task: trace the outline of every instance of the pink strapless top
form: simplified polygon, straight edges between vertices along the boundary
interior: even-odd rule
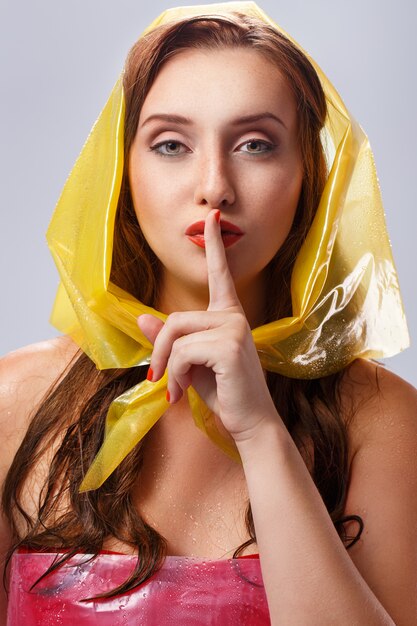
[[[124,581],[134,568],[136,557],[122,554],[101,552],[95,560],[87,562],[89,555],[79,554],[73,557],[63,566],[45,578],[30,591],[31,586],[55,559],[57,553],[43,553],[19,551],[12,556],[7,626],[192,626],[271,626],[266,597],[262,581],[259,559],[257,555],[230,560],[205,560],[193,558],[168,556],[160,570],[146,582],[134,590],[116,597],[85,602],[79,600],[110,590]]]

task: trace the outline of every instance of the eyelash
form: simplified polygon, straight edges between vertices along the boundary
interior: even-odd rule
[[[167,139],[169,140],[162,141],[150,147],[150,151],[153,151],[157,154],[162,157],[176,157],[180,156],[185,153],[171,154],[164,154],[157,149],[167,144],[172,143],[184,146],[184,144],[177,140],[171,140]],[[267,149],[257,153],[255,152],[247,152],[247,154],[258,155],[273,151],[277,146],[267,141],[254,138],[250,138],[241,145],[246,145],[250,143],[256,143],[264,145]]]

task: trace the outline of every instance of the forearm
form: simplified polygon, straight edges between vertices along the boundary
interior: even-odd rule
[[[300,625],[377,626],[393,626],[394,623],[355,567],[340,539],[317,489],[297,448],[284,426],[279,423],[263,426],[251,438],[237,444],[241,456],[246,477],[260,555],[262,572],[270,611],[272,624]]]

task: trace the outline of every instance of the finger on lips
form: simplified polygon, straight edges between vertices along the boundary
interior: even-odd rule
[[[221,234],[220,219],[220,210],[213,210],[206,216],[204,235],[207,267],[208,273],[209,301],[209,310],[218,310],[235,306],[240,306],[231,274],[229,269],[224,246]]]

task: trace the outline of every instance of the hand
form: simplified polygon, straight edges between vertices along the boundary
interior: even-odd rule
[[[178,312],[170,314],[165,323],[151,315],[142,315],[137,319],[140,329],[154,345],[150,366],[153,381],[159,380],[168,368],[168,396],[171,403],[176,403],[191,384],[210,409],[218,416],[229,433],[236,441],[248,438],[261,421],[280,419],[270,396],[248,322],[238,298],[228,265],[218,221],[219,211],[212,210],[206,218],[204,236],[208,272],[209,304],[207,311],[194,311]]]

